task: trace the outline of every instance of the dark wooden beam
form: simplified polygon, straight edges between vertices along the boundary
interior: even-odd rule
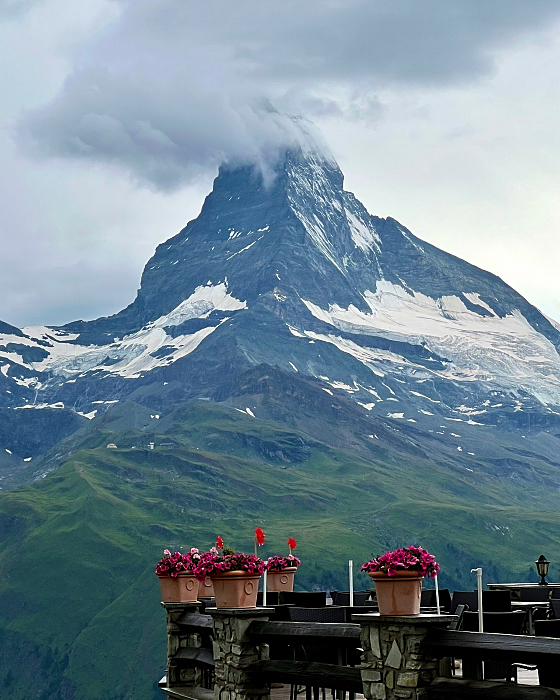
[[[185,647],[178,650],[173,657],[174,660],[179,660],[189,662],[187,665],[213,668],[215,664],[212,651],[206,648]]]
[[[360,626],[356,624],[335,623],[299,622],[252,622],[248,631],[249,636],[264,642],[278,641],[282,638],[291,637],[285,641],[295,644],[305,641],[310,643],[328,645],[332,646],[335,640],[338,645],[355,647],[359,645],[360,635]]]
[[[424,647],[427,652],[436,656],[453,656],[464,659],[477,659],[536,664],[540,662],[555,662],[560,664],[560,639],[519,635],[509,635],[493,633],[485,633],[432,629],[424,642]]]
[[[277,682],[348,691],[359,693],[363,692],[360,670],[359,668],[348,667],[312,662],[276,660],[261,661],[251,665],[246,671],[261,677],[266,683]]]
[[[187,612],[180,616],[177,620],[175,624],[193,629],[212,630],[212,619],[210,615],[205,615],[197,613],[191,613]]]

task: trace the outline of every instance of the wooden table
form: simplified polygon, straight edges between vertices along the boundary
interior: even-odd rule
[[[550,591],[556,589],[560,589],[560,583],[556,582],[554,583],[549,583],[545,586],[541,586],[537,583],[489,583],[485,585],[491,590],[509,590],[512,595],[512,599],[519,599],[519,591],[526,589],[543,589],[545,588]]]
[[[512,608],[517,609],[526,610],[528,617],[528,635],[534,635],[534,627],[533,614],[535,609],[540,608],[548,608],[549,603],[545,601],[536,601],[532,602],[524,601],[512,601]]]

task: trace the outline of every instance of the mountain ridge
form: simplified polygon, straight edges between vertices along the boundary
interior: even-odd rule
[[[417,238],[396,220],[371,216],[354,195],[343,189],[343,175],[335,161],[307,140],[305,148],[286,150],[273,167],[272,177],[250,164],[222,166],[198,216],[173,237],[159,245],[145,267],[136,299],[119,313],[88,322],[78,321],[58,327],[0,328],[0,407],[69,410],[93,420],[116,401],[131,399],[159,411],[218,389],[222,376],[237,376],[262,363],[316,378],[328,389],[341,386],[362,408],[387,418],[425,424],[425,430],[433,430],[429,417],[435,415],[517,428],[521,412],[542,425],[560,423],[560,334],[557,327],[500,279]]]

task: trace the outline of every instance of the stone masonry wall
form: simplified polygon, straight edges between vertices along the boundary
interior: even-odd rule
[[[453,616],[446,616],[444,620],[438,615],[398,616],[382,616],[378,614],[354,615],[353,620],[361,623],[362,668],[361,673],[366,700],[421,700],[425,695],[424,689],[438,673],[440,663],[438,659],[427,655],[422,648],[422,643],[432,626],[447,625]]]
[[[254,621],[267,621],[269,610],[265,608],[247,609],[214,609],[207,610],[213,617],[215,674],[215,700],[270,700],[270,689],[266,683],[259,683],[245,671],[252,663],[269,658],[268,644],[256,644],[250,640],[246,634],[249,625]]]
[[[197,633],[186,633],[182,627],[177,624],[177,620],[185,613],[196,613],[200,611],[201,603],[161,603],[166,608],[167,618],[167,687],[189,687],[201,685],[201,669],[193,667],[189,668],[175,660],[174,656],[180,648],[193,647],[198,648],[202,647],[202,636]]]

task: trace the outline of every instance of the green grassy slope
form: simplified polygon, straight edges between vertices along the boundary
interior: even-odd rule
[[[45,700],[61,697],[72,700],[152,700],[160,695],[154,685],[163,673],[165,660],[164,613],[159,604],[158,582],[152,570],[164,547],[210,546],[218,533],[234,548],[251,550],[254,527],[260,524],[268,535],[262,555],[284,552],[288,536],[295,536],[303,563],[297,579],[301,588],[320,587],[347,588],[346,568],[349,557],[357,564],[390,547],[418,542],[435,553],[442,565],[441,584],[464,589],[475,586],[471,567],[483,565],[486,580],[534,577],[532,563],[539,554],[556,552],[560,535],[560,518],[550,484],[555,468],[522,490],[487,471],[473,479],[455,462],[444,455],[429,460],[418,447],[413,458],[396,448],[391,459],[381,447],[372,446],[370,459],[325,443],[299,431],[271,421],[259,420],[230,407],[197,401],[175,412],[149,431],[123,426],[110,431],[107,420],[72,444],[73,454],[43,480],[0,496],[0,695],[18,700],[30,697],[30,682],[36,697]],[[32,672],[23,677],[13,672],[23,661]],[[368,580],[360,574],[355,585],[366,586]],[[118,450],[107,450],[109,441],[118,444]]]

